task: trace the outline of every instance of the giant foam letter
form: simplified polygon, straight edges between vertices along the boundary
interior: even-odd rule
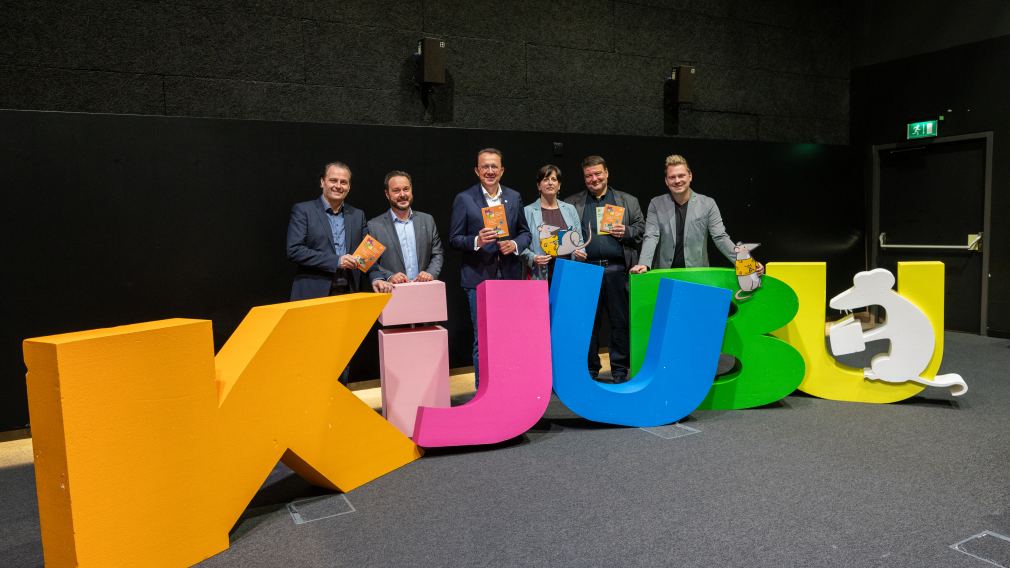
[[[488,280],[477,287],[478,309],[479,367],[481,371],[481,379],[476,396],[464,405],[451,408],[420,407],[417,411],[413,439],[419,446],[428,447],[491,444],[507,440],[525,432],[541,418],[550,400],[551,386],[550,366],[551,354],[547,283],[542,281]]]
[[[774,278],[765,277],[761,288],[746,300],[733,300],[738,312],[728,318],[722,350],[740,360],[740,369],[718,378],[704,401],[699,405],[699,409],[739,409],[760,406],[774,402],[793,392],[802,380],[804,365],[802,356],[788,344],[767,334],[788,323],[797,311],[797,296],[786,284]],[[650,271],[631,280],[631,314],[632,366],[643,359],[642,347],[649,339],[649,325],[653,317],[653,303],[660,279],[673,279],[735,290],[739,284],[734,269],[716,268],[689,268]]]
[[[385,329],[378,331],[382,404],[383,415],[405,435],[412,435],[418,406],[450,407],[448,332],[441,326],[427,325],[421,327]],[[413,282],[395,285],[389,302],[378,319],[382,325],[415,324],[446,320],[447,310],[444,282],[436,280],[428,282]]]
[[[807,362],[806,375],[798,388],[804,392],[824,399],[872,403],[888,403],[907,399],[921,392],[924,387],[913,382],[895,383],[866,379],[863,369],[850,367],[837,362],[825,347],[824,319],[826,298],[826,263],[768,263],[767,272],[788,283],[796,292],[800,299],[800,310],[792,322],[774,334],[798,348]],[[898,267],[898,292],[925,313],[932,326],[935,344],[929,364],[920,375],[926,378],[934,377],[942,360],[943,340],[944,266],[938,262],[899,262]]]
[[[674,422],[690,414],[706,396],[714,380],[731,294],[730,290],[669,280],[657,284],[656,314],[642,368],[625,384],[604,384],[592,380],[587,369],[587,354],[603,272],[601,267],[558,259],[551,291],[551,310],[555,393],[571,410],[590,420],[629,426],[654,426]]]
[[[24,342],[44,556],[48,566],[191,565],[228,547],[228,533],[279,458],[303,477],[320,486],[348,491],[421,456],[416,446],[335,380],[387,300],[383,295],[358,294],[253,308],[215,358],[210,321],[175,319],[31,339]]]

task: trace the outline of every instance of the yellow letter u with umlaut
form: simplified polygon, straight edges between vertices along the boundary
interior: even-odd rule
[[[346,492],[420,457],[417,446],[336,380],[389,297],[374,294],[350,295],[257,307],[250,312],[215,358],[211,321],[174,319],[25,340],[24,344],[44,557],[47,566],[177,566],[194,564],[229,547],[228,533],[279,459],[311,483]]]
[[[783,262],[768,264],[767,273],[787,283],[799,297],[799,311],[790,324],[772,334],[788,342],[802,354],[806,362],[806,374],[798,389],[811,395],[832,400],[872,403],[890,403],[906,399],[918,394],[925,388],[923,384],[909,381],[901,383],[870,380],[864,376],[864,369],[850,367],[837,362],[825,346],[826,264],[822,262]],[[944,344],[944,265],[939,262],[898,262],[898,293],[922,311],[929,320],[935,339],[935,346],[927,367],[921,375],[928,379],[935,377],[942,359]]]

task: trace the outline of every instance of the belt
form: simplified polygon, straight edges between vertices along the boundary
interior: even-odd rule
[[[588,263],[605,267],[609,265],[609,261],[605,259],[601,259],[603,260],[590,260],[584,261]]]

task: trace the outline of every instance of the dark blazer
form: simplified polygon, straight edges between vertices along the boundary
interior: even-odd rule
[[[638,199],[631,195],[608,186],[608,191],[613,192],[616,204],[624,208],[622,223],[626,228],[624,237],[618,240],[622,246],[625,265],[629,269],[638,263],[639,249],[642,242],[645,228],[645,220],[642,214]],[[586,200],[589,194],[588,190],[583,190],[565,199],[565,201],[575,206],[580,218],[584,222],[586,218],[585,213]]]
[[[523,203],[517,191],[501,185],[502,200],[506,213],[506,219],[510,233],[506,240],[513,240],[517,246],[516,254],[503,255],[499,253],[497,243],[488,244],[475,251],[474,243],[478,233],[484,226],[481,209],[487,206],[481,186],[476,184],[457,194],[452,205],[449,238],[450,246],[462,252],[461,275],[461,287],[466,288],[476,288],[478,284],[488,279],[494,279],[496,271],[500,266],[503,279],[521,279],[523,262],[521,253],[530,246],[531,236],[523,211]]]
[[[291,301],[329,296],[334,273],[339,266],[339,259],[334,252],[330,227],[322,199],[318,197],[312,200],[298,203],[293,206],[287,232],[287,258],[298,265],[291,292]],[[344,202],[343,209],[347,254],[352,254],[366,233],[365,215],[362,211]],[[358,269],[347,270],[351,291],[361,290],[362,274]]]
[[[385,252],[373,266],[368,275],[369,281],[380,279],[384,280],[396,273],[406,273],[404,257],[390,211],[389,210],[369,220],[366,231],[386,247]],[[443,262],[443,248],[432,215],[414,210],[412,220],[419,271],[427,272],[437,279],[440,273]]]

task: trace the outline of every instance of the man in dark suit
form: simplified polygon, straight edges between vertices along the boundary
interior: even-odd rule
[[[443,262],[443,249],[433,217],[429,214],[413,210],[412,179],[408,173],[401,171],[390,171],[385,178],[385,194],[390,206],[389,210],[369,220],[367,226],[368,233],[387,248],[369,272],[369,279],[384,290],[389,285],[411,282],[427,282],[438,278]]]
[[[574,205],[580,216],[584,234],[594,236],[586,248],[573,254],[573,258],[604,266],[604,274],[588,356],[590,374],[595,378],[601,369],[598,336],[604,310],[608,315],[611,331],[609,349],[612,382],[619,383],[629,379],[630,354],[628,270],[637,264],[639,247],[643,237],[645,222],[637,198],[608,186],[609,172],[604,159],[599,156],[587,156],[582,164],[586,190],[569,197],[565,200]],[[614,225],[608,234],[599,234],[597,221],[607,203],[624,208],[621,223]]]
[[[321,196],[315,199],[298,203],[293,206],[287,232],[287,258],[298,265],[291,293],[292,301],[356,292],[361,290],[362,273],[357,269],[357,259],[352,254],[360,243],[366,231],[364,212],[344,203],[351,187],[351,171],[345,163],[333,162],[326,165],[320,177]],[[348,379],[348,369],[341,374],[340,381],[346,385]]]
[[[462,252],[461,275],[461,285],[468,298],[473,329],[473,358],[475,381],[479,381],[478,354],[477,310],[476,288],[481,282],[491,279],[522,279],[523,262],[520,254],[530,245],[531,236],[523,211],[523,204],[518,192],[499,184],[504,171],[501,152],[493,148],[487,148],[478,152],[476,166],[474,170],[479,182],[456,195],[452,206],[449,236],[450,246]],[[498,239],[495,229],[485,228],[482,209],[494,205],[504,205],[509,234],[503,239]]]
[[[361,291],[361,278],[356,259],[352,254],[360,243],[366,231],[364,212],[344,203],[351,188],[351,172],[348,166],[340,162],[334,162],[326,165],[320,178],[321,196],[312,200],[298,203],[293,206],[287,232],[287,257],[298,265],[291,293],[291,301]]]

